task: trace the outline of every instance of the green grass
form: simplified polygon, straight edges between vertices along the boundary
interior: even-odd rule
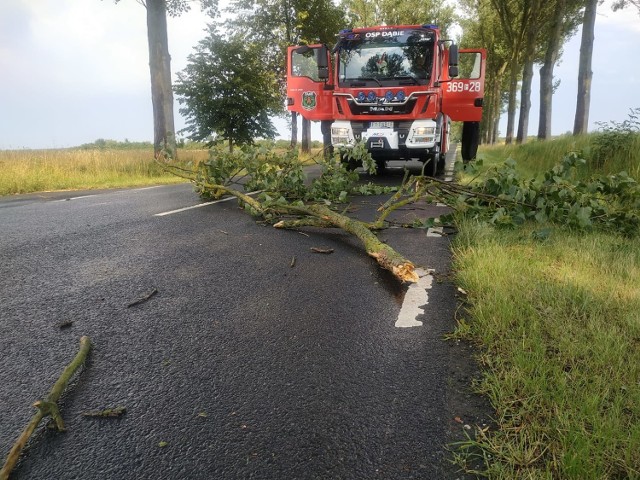
[[[508,145],[484,146],[480,148],[478,157],[492,162],[503,161],[510,157],[516,160],[522,173],[534,176],[541,171],[550,169],[556,163],[568,152],[573,151],[581,152],[582,156],[587,162],[586,174],[600,173],[605,174],[611,174],[625,171],[634,178],[640,179],[640,133],[629,137],[629,144],[624,148],[620,145],[604,145],[600,147],[593,141],[597,138],[597,134],[592,134],[576,137],[567,135],[548,141],[531,141],[523,145]],[[599,149],[603,150],[600,160]]]
[[[468,220],[461,221],[454,245],[454,265],[459,286],[468,292],[467,316],[460,323],[456,335],[476,341],[480,346],[483,375],[476,385],[478,391],[488,396],[495,410],[496,425],[460,446],[458,459],[463,466],[471,455],[483,455],[487,477],[503,479],[601,479],[640,478],[640,239],[622,237],[614,233],[577,233],[555,226],[547,241],[535,240],[532,234],[540,225],[529,225],[516,230],[500,230]],[[573,142],[564,138],[556,142],[538,142],[521,147],[483,149],[482,154],[489,164],[501,161],[509,156],[516,159],[519,167],[533,175],[552,166]],[[591,173],[607,173],[614,165],[630,172],[637,168],[640,158],[611,158],[603,165],[591,166]],[[589,138],[580,138],[581,145],[580,150],[589,146]]]
[[[0,195],[16,194],[43,191],[112,188],[161,184],[179,183],[185,180],[165,172],[155,163],[152,149],[136,149],[132,150],[116,149],[63,149],[59,150],[32,150],[0,151]],[[187,150],[179,152],[181,162],[194,162],[205,160],[209,154],[206,150]]]

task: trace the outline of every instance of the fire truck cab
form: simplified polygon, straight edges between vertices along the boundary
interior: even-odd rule
[[[435,174],[444,167],[444,157],[448,150],[451,121],[464,121],[462,151],[464,161],[475,157],[479,136],[479,124],[482,114],[486,52],[481,49],[459,50],[453,41],[442,39],[436,25],[400,25],[349,29],[341,31],[333,50],[322,44],[289,47],[287,58],[287,107],[307,119],[322,122],[323,133],[334,147],[349,147],[360,141],[364,142],[372,156],[381,167],[388,160],[417,159],[431,165],[429,173]]]

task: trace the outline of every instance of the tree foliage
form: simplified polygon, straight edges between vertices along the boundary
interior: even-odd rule
[[[465,215],[500,226],[513,227],[532,221],[542,225],[552,223],[576,230],[604,229],[631,236],[640,234],[640,185],[624,171],[613,175],[597,175],[583,180],[577,172],[587,164],[579,152],[570,152],[558,163],[539,178],[526,178],[519,174],[514,160],[508,160],[501,168],[488,172],[482,180],[465,191],[444,187],[443,191],[449,203]],[[472,169],[478,166],[472,164],[466,168]],[[538,234],[544,237],[544,228]]]
[[[256,137],[273,138],[277,133],[269,117],[279,113],[281,108],[280,98],[277,94],[277,76],[265,67],[262,58],[263,48],[255,42],[248,42],[238,36],[224,39],[211,28],[208,36],[195,47],[195,53],[188,57],[188,64],[184,71],[179,73],[175,88],[181,106],[180,111],[186,118],[186,129],[190,139],[198,141],[209,139],[213,134],[226,140],[231,150],[234,144],[251,144]]]
[[[399,0],[344,0],[342,4],[347,16],[349,26],[354,27],[376,26],[385,23],[389,25],[412,25],[430,23],[438,25],[446,36],[449,29],[457,20],[454,7],[443,2],[432,0],[428,0],[421,2],[410,2]]]
[[[343,13],[331,0],[233,0],[226,12],[233,16],[227,23],[227,29],[235,34],[262,44],[264,62],[277,77],[277,91],[281,99],[281,113],[283,113],[286,97],[286,52],[288,46],[304,43],[333,43],[335,36],[344,24]],[[297,113],[291,112],[292,127],[296,124]],[[292,144],[297,143],[296,130],[292,129]]]

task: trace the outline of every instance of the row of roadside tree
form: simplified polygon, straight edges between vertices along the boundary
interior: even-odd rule
[[[527,137],[534,65],[540,65],[540,107],[538,138],[545,139],[551,135],[552,101],[555,86],[553,72],[566,42],[582,26],[582,36],[574,134],[586,133],[588,123],[594,29],[598,0],[458,0],[457,4],[432,0],[342,0],[338,3],[331,0],[232,0],[222,11],[215,0],[200,0],[201,7],[212,17],[207,36],[196,45],[185,70],[179,73],[176,85],[172,87],[166,25],[166,15],[176,16],[190,8],[189,0],[146,0],[154,122],[154,144],[156,155],[175,157],[175,132],[173,118],[173,92],[177,93],[182,113],[187,120],[186,132],[190,139],[201,141],[214,135],[227,141],[229,145],[250,143],[256,137],[273,138],[276,132],[270,118],[284,115],[286,88],[285,55],[287,46],[305,43],[334,44],[336,33],[343,28],[377,25],[437,23],[446,35],[456,25],[462,26],[461,46],[486,48],[488,52],[485,88],[485,108],[481,130],[484,143],[493,143],[497,140],[499,120],[506,107],[507,119],[506,143],[522,143]],[[302,150],[308,150],[310,142],[310,121],[302,120]],[[640,13],[639,0],[619,0],[613,8],[630,7]],[[296,112],[291,112],[291,144],[295,145],[298,137]]]

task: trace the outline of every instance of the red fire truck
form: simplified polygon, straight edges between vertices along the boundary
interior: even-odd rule
[[[349,29],[341,31],[334,49],[321,44],[289,47],[287,59],[287,102],[289,110],[297,112],[307,119],[322,122],[323,137],[335,147],[348,147],[362,141],[381,168],[388,160],[417,159],[428,164],[428,173],[434,175],[444,168],[444,159],[449,146],[451,120],[463,122],[461,154],[465,162],[475,157],[479,138],[479,124],[482,114],[486,52],[481,49],[459,49],[452,41],[440,38],[440,29],[434,25],[400,25]]]

